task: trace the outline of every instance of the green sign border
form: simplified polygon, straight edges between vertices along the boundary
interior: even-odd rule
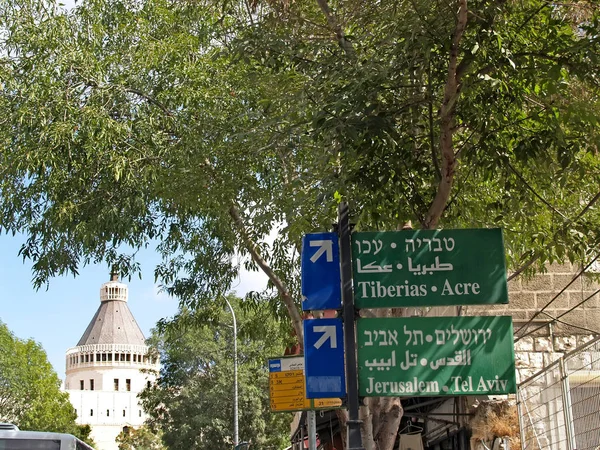
[[[356,232],[352,234],[352,259],[355,303],[358,308],[412,307],[479,304],[508,304],[508,296],[503,236],[500,228],[486,229],[409,230],[380,232]]]
[[[463,316],[459,317],[364,318],[359,318],[357,322],[358,364],[359,392],[361,396],[446,396],[469,395],[504,395],[516,392],[516,382],[512,316]]]

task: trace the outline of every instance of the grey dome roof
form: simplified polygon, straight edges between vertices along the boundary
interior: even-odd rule
[[[94,316],[77,344],[79,346],[93,344],[118,344],[145,345],[145,338],[127,304],[127,285],[118,282],[114,275],[111,281],[103,284],[100,291],[101,295],[101,303]]]

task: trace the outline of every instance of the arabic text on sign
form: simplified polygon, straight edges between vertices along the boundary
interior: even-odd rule
[[[471,350],[459,350],[454,352],[454,356],[448,357],[435,358],[431,362],[426,358],[419,358],[418,353],[413,353],[409,350],[406,350],[402,360],[397,365],[396,356],[396,352],[394,349],[390,354],[390,358],[375,358],[370,361],[365,361],[364,365],[371,371],[376,370],[382,371],[386,370],[388,371],[398,366],[401,370],[405,371],[413,367],[417,367],[419,363],[422,367],[429,366],[432,370],[436,370],[442,366],[471,366]]]
[[[296,410],[309,409],[311,405],[309,400],[301,399],[297,399],[292,401],[283,401],[271,400],[271,409],[274,411],[291,411]]]
[[[289,378],[291,379],[272,379],[272,385],[275,387],[287,387],[300,385],[301,387],[304,383],[304,379]]]
[[[406,269],[414,275],[421,275],[432,274],[436,272],[451,271],[454,269],[453,264],[440,262],[439,256],[435,256],[434,262],[430,265],[424,264],[413,264],[413,259],[410,257],[407,258],[407,262]],[[390,273],[394,271],[394,267],[393,264],[381,265],[377,263],[377,261],[370,262],[366,264],[357,257],[356,259],[357,265],[357,273]],[[401,263],[397,263],[395,267],[400,272],[405,266]]]
[[[363,396],[409,395],[414,396],[439,395],[502,394],[513,393],[516,387],[512,325],[512,317],[484,316],[480,317],[383,318],[359,318],[357,322],[358,359],[359,365],[359,390]]]
[[[333,398],[331,399],[315,399],[314,402],[314,407],[317,408],[338,407],[342,406],[342,400]]]
[[[275,379],[301,378],[303,377],[303,370],[293,370],[295,371],[276,372],[272,372],[269,374],[270,378]]]
[[[271,373],[269,379],[277,382],[277,384],[281,384],[292,383],[299,380],[303,380],[304,378],[302,372],[298,375],[289,376],[285,376],[286,372],[281,372],[277,373]]]
[[[508,303],[502,233],[500,229],[457,229],[453,230],[412,230],[381,232],[357,232],[352,234],[352,253],[355,300],[357,308],[373,308],[403,306],[432,306],[443,305]]]
[[[297,384],[281,385],[271,385],[270,390],[271,393],[275,395],[275,394],[280,395],[278,394],[284,395],[289,392],[298,392],[304,389],[303,387],[303,383],[302,382]]]

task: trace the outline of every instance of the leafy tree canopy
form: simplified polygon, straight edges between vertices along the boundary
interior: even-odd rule
[[[15,0],[0,4],[0,228],[8,232],[24,231],[28,238],[20,253],[34,262],[35,284],[41,287],[52,275],[76,271],[80,265],[105,260],[129,273],[136,272],[135,250],[154,241],[165,258],[154,274],[190,307],[204,306],[229,290],[240,268],[237,256],[250,256],[248,267],[266,272],[273,288],[265,293],[274,314],[288,315],[299,337],[302,332],[298,304],[298,249],[303,233],[331,228],[339,200],[349,201],[358,229],[394,229],[410,220],[422,228],[502,226],[510,270],[542,269],[547,261],[588,261],[598,250],[600,226],[598,176],[600,133],[600,11],[594,1],[500,0],[412,1],[306,0],[290,1],[85,0],[66,13],[45,0]],[[371,412],[372,437],[380,448],[389,450],[399,419],[399,404],[391,402],[378,405],[395,416]],[[264,238],[275,229],[279,232],[270,246]]]
[[[160,437],[151,431],[146,425],[136,429],[127,427],[117,436],[116,440],[119,450],[165,450],[165,448],[162,444]]]
[[[514,269],[531,260],[582,259],[598,242],[596,208],[598,151],[598,11],[585,1],[559,6],[541,0],[469,2],[464,31],[457,33],[457,13],[453,5],[425,0],[417,2],[341,3],[302,1],[290,3],[174,2],[163,0],[85,1],[67,13],[42,0],[16,0],[2,5],[0,158],[2,170],[0,225],[5,231],[24,231],[30,237],[20,253],[33,260],[37,286],[56,273],[75,272],[80,265],[105,259],[130,272],[136,270],[135,249],[155,239],[166,258],[155,274],[184,299],[211,298],[229,288],[239,269],[232,255],[258,251],[291,292],[297,292],[294,250],[304,232],[331,227],[338,199],[350,200],[360,228],[391,229],[409,219],[428,226],[501,226],[505,229],[509,263]],[[280,234],[271,248],[260,242],[277,226]],[[443,180],[449,187],[446,200],[435,201]],[[449,59],[455,62],[453,77],[448,76]]]
[[[76,413],[70,402],[67,394],[60,391],[60,381],[47,359],[46,353],[39,344],[30,339],[24,340],[17,338],[11,333],[6,325],[0,322],[0,422],[6,422],[13,423],[23,430],[47,431],[73,434],[81,439],[93,444],[89,436],[91,430],[89,426],[80,426],[75,423]]]
[[[234,367],[232,317],[224,302],[217,302],[218,307],[214,309],[210,317],[192,313],[186,310],[180,312],[177,318],[161,331],[154,331],[150,340],[161,355],[162,369],[156,385],[143,391],[141,395],[143,406],[150,416],[149,426],[161,433],[164,444],[170,449],[227,450],[232,449],[233,433],[233,405]],[[251,448],[259,450],[279,449],[284,447],[289,440],[289,424],[292,417],[288,414],[271,414],[269,406],[267,358],[283,354],[284,343],[279,337],[279,327],[268,311],[262,310],[243,311],[238,305],[239,299],[229,295],[229,300],[235,310],[237,322],[239,427],[239,436],[241,440],[252,442]]]

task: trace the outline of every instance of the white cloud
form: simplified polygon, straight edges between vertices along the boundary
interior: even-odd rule
[[[177,300],[175,298],[171,296],[163,290],[161,290],[160,286],[154,283],[151,297],[154,302],[163,303],[167,303],[174,302]]]
[[[232,287],[238,296],[243,296],[251,291],[263,291],[267,287],[268,277],[262,271],[254,272],[249,271],[242,269],[238,278],[238,283]]]
[[[237,295],[243,296],[252,291],[262,291],[267,288],[268,278],[262,270],[256,271],[248,271],[243,267],[244,261],[249,259],[249,257],[244,258],[239,258],[239,263],[241,267],[239,276],[237,281],[232,288]],[[283,223],[278,223],[271,231],[264,242],[270,247],[278,236],[280,230],[286,225]]]

